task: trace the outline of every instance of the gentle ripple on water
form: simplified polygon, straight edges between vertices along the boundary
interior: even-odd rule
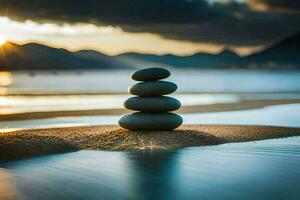
[[[267,140],[256,142],[238,143],[201,147],[194,147],[171,151],[153,152],[120,152],[98,151],[81,151],[73,153],[54,155],[1,164],[0,166],[9,172],[18,195],[24,199],[148,199],[252,199],[300,199],[300,173],[299,169],[300,161],[300,137],[289,137],[291,138]]]

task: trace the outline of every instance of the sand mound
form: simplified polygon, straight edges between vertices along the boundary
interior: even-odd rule
[[[239,142],[266,139],[300,135],[300,128],[290,128],[263,126],[237,126],[211,125],[209,126],[183,126],[179,129],[172,131],[130,131],[114,126],[75,127],[32,130],[17,131],[10,133],[0,133],[0,161],[14,160],[29,157],[57,153],[75,151],[84,149],[97,150],[151,150],[165,149],[219,144],[231,142]]]

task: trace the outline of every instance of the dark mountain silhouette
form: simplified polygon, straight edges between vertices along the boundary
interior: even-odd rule
[[[252,65],[256,65],[258,67],[268,66],[270,68],[274,67],[277,68],[281,66],[283,68],[295,68],[300,69],[300,33],[298,33],[286,39],[284,39],[272,45],[264,51],[253,54],[244,58],[243,60],[244,64]]]
[[[60,69],[64,70],[75,69],[116,69],[130,67],[124,63],[113,58],[100,53],[95,59],[90,55],[90,51],[71,52],[64,49],[60,49],[54,48],[39,44],[31,43],[23,45],[19,45],[9,42],[8,42],[0,48],[0,70],[24,70],[28,69],[33,70]]]
[[[127,53],[116,56],[122,60],[132,63],[136,63],[144,65],[162,64],[162,65],[175,67],[182,68],[188,68],[192,67],[201,68],[230,68],[235,65],[241,59],[238,55],[233,52],[229,50],[225,50],[220,53],[215,55],[216,54],[199,53],[188,56],[177,56],[169,54],[163,55],[140,54],[138,53]]]
[[[181,68],[192,67],[210,69],[300,69],[300,35],[299,33],[286,39],[280,41],[270,46],[264,50],[246,57],[241,57],[233,52],[227,49],[218,54],[197,53],[193,55],[187,56],[177,56],[168,54],[164,55],[139,54],[137,53],[126,53],[118,55],[117,57],[125,61],[132,63],[138,63],[142,65],[149,66],[155,64],[159,64],[167,66],[171,66]]]
[[[9,42],[0,47],[0,70],[4,70],[49,69],[121,69],[133,67],[139,68],[149,66],[164,66],[180,68],[216,69],[300,69],[300,34],[296,34],[286,39],[280,41],[272,45],[260,52],[245,57],[241,57],[230,50],[226,49],[218,54],[198,53],[187,56],[178,56],[170,54],[162,55],[158,55],[135,53],[126,53],[115,56],[108,56],[93,50],[83,50],[76,52],[71,52],[64,49],[58,49],[39,44],[32,43],[23,45],[19,45]]]

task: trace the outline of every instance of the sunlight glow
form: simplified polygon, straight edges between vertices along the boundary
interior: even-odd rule
[[[109,55],[114,55],[127,52],[152,53],[155,54],[165,54],[169,53],[179,55],[189,55],[197,52],[216,53],[220,52],[225,46],[221,44],[201,43],[169,39],[164,38],[159,35],[150,33],[132,33],[126,32],[119,27],[115,26],[98,26],[94,24],[84,23],[71,24],[65,23],[61,24],[51,23],[39,23],[31,20],[27,20],[23,22],[13,20],[5,16],[0,16],[0,35],[5,39],[2,39],[2,43],[8,40],[20,44],[24,44],[30,42],[35,42],[58,48],[65,48],[72,51],[75,51],[83,49],[90,49],[97,50]],[[252,47],[243,47],[240,52],[240,48],[231,48],[241,54],[248,54],[256,50]]]
[[[12,78],[11,73],[6,71],[2,71],[1,73],[0,71],[0,87],[5,87],[9,86],[12,82]]]
[[[0,36],[0,45],[4,45],[6,43],[6,39],[4,37]]]

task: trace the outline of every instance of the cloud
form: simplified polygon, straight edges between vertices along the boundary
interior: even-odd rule
[[[214,43],[237,46],[262,45],[286,36],[295,32],[299,31],[300,17],[300,13],[272,12],[261,12],[253,9],[244,3],[237,3],[233,1],[226,1],[226,3],[216,3],[210,4],[203,0],[84,0],[33,0],[29,1],[19,0],[0,0],[0,15],[23,21],[28,19],[41,22],[72,23],[92,23],[100,26],[105,25],[117,26],[122,28],[125,32],[146,32],[158,34],[163,37],[179,40],[186,40],[196,42]],[[252,5],[268,1],[266,0],[262,1],[250,0]]]
[[[247,2],[252,8],[263,11],[272,10],[286,12],[300,12],[300,1],[298,0],[247,0]]]

